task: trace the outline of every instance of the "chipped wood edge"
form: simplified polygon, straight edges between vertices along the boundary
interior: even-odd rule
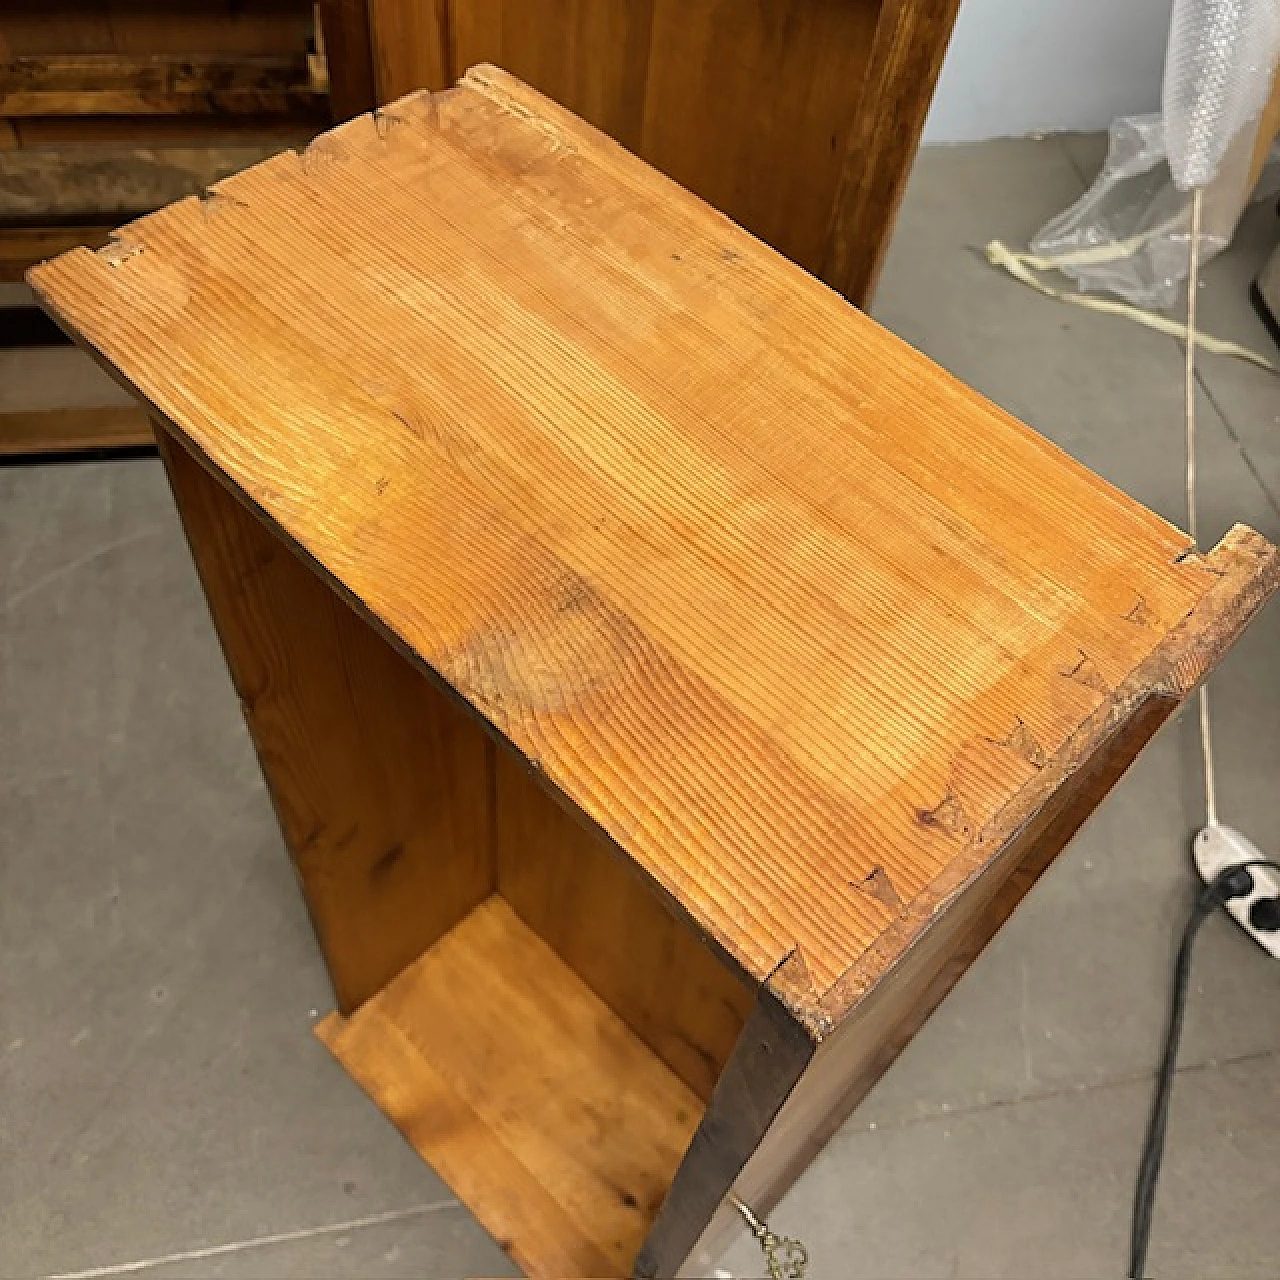
[[[761,1143],[816,1052],[814,1041],[766,983],[758,994],[757,1001],[716,1084],[713,1094],[635,1261],[634,1275],[642,1278],[674,1277],[733,1188],[742,1170]],[[774,976],[801,967],[800,983],[812,985],[797,951],[793,951],[779,966]]]
[[[1208,555],[1190,552],[1216,579],[1189,613],[1158,644],[1061,747],[1043,763],[1034,777],[972,837],[967,848],[954,857],[943,871],[826,992],[809,999],[791,983],[776,992],[818,1041],[825,1037],[888,975],[926,934],[934,920],[983,875],[1007,876],[1024,844],[1022,838],[1048,810],[1050,800],[1088,767],[1127,726],[1146,731],[1138,750],[1211,671],[1280,585],[1280,550],[1251,528],[1237,523]],[[1166,704],[1153,715],[1152,700]]]

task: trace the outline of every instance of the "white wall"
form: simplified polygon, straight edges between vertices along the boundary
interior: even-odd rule
[[[1115,116],[1157,110],[1172,0],[963,0],[924,133],[924,142],[950,142],[1026,134],[1041,130],[1092,130],[1105,128]]]

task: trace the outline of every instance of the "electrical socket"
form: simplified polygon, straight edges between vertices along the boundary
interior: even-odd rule
[[[1263,928],[1259,924],[1280,923],[1280,871],[1263,865],[1247,868],[1254,883],[1250,894],[1228,900],[1226,909],[1255,941],[1276,958],[1280,960],[1280,928]],[[1207,883],[1227,867],[1266,857],[1248,838],[1232,828],[1214,824],[1198,832],[1193,845],[1193,856],[1200,875]],[[1255,904],[1275,901],[1275,906],[1264,905],[1255,909]]]

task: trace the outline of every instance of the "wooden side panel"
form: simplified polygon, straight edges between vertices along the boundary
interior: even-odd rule
[[[883,0],[853,125],[844,147],[843,164],[820,272],[825,281],[859,306],[868,306],[888,244],[961,0]]]
[[[747,5],[736,0],[453,0],[451,29],[456,71],[487,61],[501,66],[606,132],[806,268],[816,272],[821,263],[844,150],[876,24],[878,0],[765,0]],[[380,0],[383,4],[403,8],[403,0]]]
[[[974,884],[958,897],[828,1039],[824,1040],[734,1185],[735,1192],[759,1213],[768,1214],[903,1049],[1083,823],[1178,704],[1176,697],[1154,693],[1141,702],[1132,714],[1011,841]],[[716,1258],[741,1225],[737,1215],[727,1203],[719,1208],[689,1263],[688,1274],[701,1274],[708,1259]]]
[[[418,89],[441,90],[452,84],[454,76],[449,57],[449,0],[368,0],[376,96],[379,103],[385,104]]]
[[[320,1037],[528,1275],[550,1278],[628,1276],[638,1250],[702,1114],[702,1104],[513,912],[505,901],[494,895],[347,1021],[333,1015],[316,1028]]]
[[[655,0],[451,0],[453,66],[459,74],[474,65],[488,61],[505,68],[575,112],[635,152],[641,148]],[[688,101],[683,127],[694,132],[700,125],[700,100]]]
[[[553,802],[506,750],[497,751],[494,801],[497,887],[518,913],[700,1098],[708,1099],[756,1000],[752,988],[694,934],[691,926],[676,919],[640,877],[636,868]]]
[[[848,134],[861,93],[879,7],[878,0],[763,0],[748,4],[730,0],[656,0],[640,155],[812,273],[820,268]],[[871,239],[887,238],[888,223],[861,226],[861,233]]]
[[[483,899],[492,887],[487,791],[488,744],[477,724],[454,706],[159,427],[156,434],[210,608],[343,1011],[350,1011],[385,985]]]
[[[672,1183],[671,1189],[637,1260],[636,1275],[647,1277],[674,1277],[761,1141],[814,1055],[814,1045],[766,985],[720,1080],[709,1106]],[[797,963],[794,955],[783,967]]]
[[[330,83],[330,104],[335,122],[340,122],[373,109],[377,101],[368,5],[365,0],[320,0],[320,18]]]

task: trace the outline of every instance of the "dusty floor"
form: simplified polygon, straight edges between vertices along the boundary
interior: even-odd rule
[[[511,1264],[308,1033],[330,1002],[327,984],[156,461],[0,469],[0,1274],[173,1277],[432,1277],[512,1274]],[[808,1242],[814,1277],[1115,1277],[1123,1274],[1131,1185],[1165,1013],[1169,961],[1189,892],[1187,840],[1202,808],[1193,725],[1186,715],[1162,734],[778,1210],[775,1226]],[[883,322],[1118,484],[1174,520],[1181,518],[1180,349],[1172,339],[1046,300],[992,271],[974,249],[994,235],[1018,243],[1077,195],[1102,154],[1096,137],[929,150],[918,160],[875,311]],[[1274,1276],[1280,1263],[1280,969],[1224,919],[1209,922],[1200,944],[1150,1261],[1160,1276]],[[1212,539],[1237,518],[1280,538],[1280,385],[1266,372],[1206,356],[1201,407],[1204,524]],[[1280,838],[1280,605],[1257,624],[1214,680],[1223,816],[1274,851]],[[1277,231],[1271,208],[1254,209],[1231,253],[1210,268],[1201,306],[1206,329],[1267,348],[1245,292]],[[760,1274],[750,1240],[724,1261],[735,1274]]]

